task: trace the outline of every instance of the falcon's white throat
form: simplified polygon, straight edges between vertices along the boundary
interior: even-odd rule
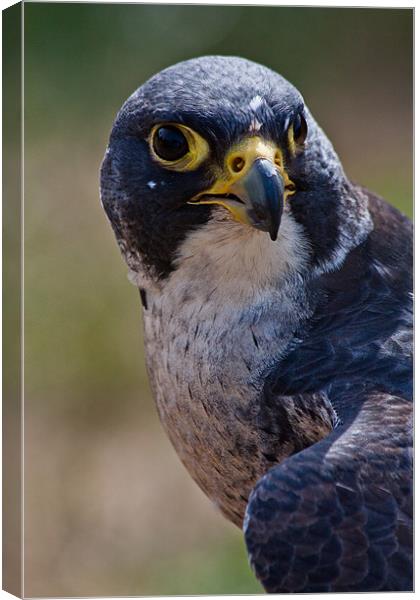
[[[302,229],[288,212],[284,211],[277,242],[273,242],[267,233],[239,223],[226,216],[226,210],[220,209],[209,223],[195,232],[189,235],[181,247],[176,263],[176,270],[169,283],[170,287],[177,284],[178,275],[181,279],[188,278],[191,288],[197,291],[199,296],[213,292],[213,302],[232,303],[237,307],[242,303],[252,301],[253,296],[263,293],[267,287],[279,286],[283,277],[291,272],[302,271],[307,264],[308,248]]]

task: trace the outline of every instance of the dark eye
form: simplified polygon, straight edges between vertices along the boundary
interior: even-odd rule
[[[302,114],[298,114],[295,119],[293,123],[293,137],[296,144],[299,145],[303,144],[306,138],[307,134],[307,124],[305,119]]]
[[[174,126],[166,125],[158,128],[155,132],[153,139],[153,149],[160,158],[167,161],[175,161],[180,159],[188,153],[189,149],[187,140],[181,130]]]

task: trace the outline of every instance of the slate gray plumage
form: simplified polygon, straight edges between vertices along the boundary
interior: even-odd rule
[[[251,564],[268,592],[412,590],[412,524],[411,461],[412,235],[410,222],[389,204],[348,180],[332,146],[309,112],[299,92],[275,72],[240,58],[204,57],[175,65],[150,79],[129,98],[116,118],[101,171],[101,198],[134,282],[141,290],[148,371],[162,422],[180,457],[198,484],[232,522],[243,526]],[[228,149],[249,136],[257,136],[283,149],[286,173],[296,188],[284,203],[277,241],[272,241],[267,233],[234,220],[225,208],[212,204],[190,205],[191,198],[211,187],[217,169],[222,169]],[[157,123],[178,123],[196,130],[207,142],[211,152],[195,170],[179,172],[165,168],[151,155],[148,138]],[[307,123],[307,139],[294,154],[284,137],[299,114]]]

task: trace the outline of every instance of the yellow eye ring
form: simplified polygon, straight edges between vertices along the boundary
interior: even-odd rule
[[[177,123],[167,122],[154,125],[148,139],[150,151],[153,159],[165,168],[172,170],[181,172],[194,170],[209,156],[210,150],[207,141],[200,135],[188,127]],[[156,150],[157,135],[162,135],[162,130],[170,131],[174,133],[179,132],[185,140],[186,144],[186,152],[180,157],[173,160],[169,160],[158,154]]]

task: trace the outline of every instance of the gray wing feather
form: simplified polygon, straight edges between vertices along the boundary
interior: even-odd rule
[[[260,480],[250,498],[244,525],[245,536],[251,563],[258,577],[268,592],[307,592],[392,590],[407,591],[412,589],[412,551],[411,426],[412,404],[408,399],[379,392],[370,392],[363,400],[361,409],[351,422],[334,430],[330,436],[286,460],[272,469]]]

